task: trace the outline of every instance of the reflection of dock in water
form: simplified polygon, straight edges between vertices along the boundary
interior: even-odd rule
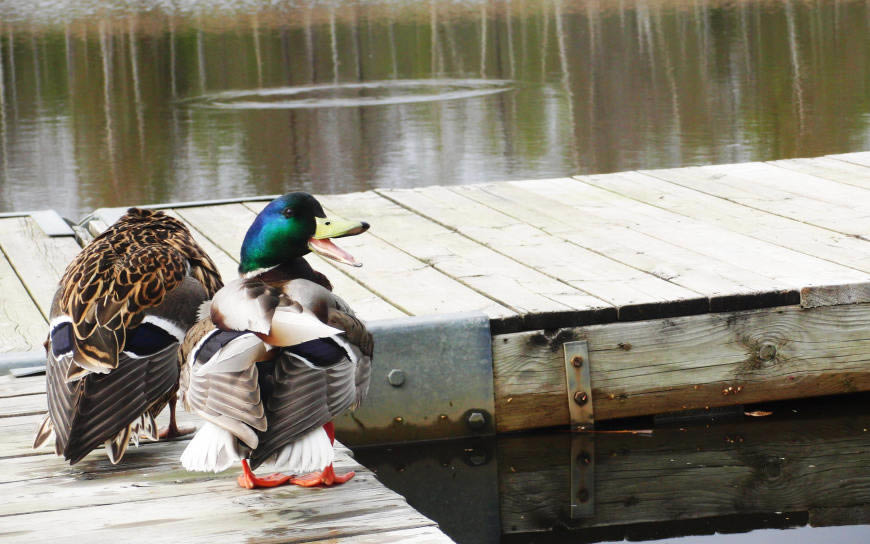
[[[425,514],[438,520],[445,532],[463,542],[581,542],[658,540],[670,537],[719,533],[743,533],[759,529],[814,528],[870,524],[870,480],[864,468],[870,461],[870,415],[866,396],[826,400],[810,403],[781,403],[768,407],[774,414],[765,418],[734,418],[725,422],[696,421],[656,427],[652,435],[547,433],[501,436],[494,440],[392,447],[389,452],[360,450],[356,457]],[[842,528],[842,535],[866,535],[862,528]],[[746,542],[763,542],[763,537],[748,537]],[[807,542],[821,540],[810,531]],[[463,496],[463,501],[443,499]]]

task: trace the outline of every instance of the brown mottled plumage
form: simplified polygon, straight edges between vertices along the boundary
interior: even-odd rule
[[[130,208],[126,214],[84,248],[68,266],[60,282],[58,311],[72,319],[75,336],[75,363],[83,369],[101,373],[118,366],[117,354],[124,344],[126,330],[141,324],[145,309],[159,305],[167,294],[177,287],[188,274],[201,283],[210,298],[222,285],[219,273],[214,263],[195,241],[183,223],[159,211]]]
[[[170,430],[175,429],[174,406],[179,374],[178,343],[186,330],[195,322],[197,307],[223,286],[215,264],[197,244],[183,223],[158,211],[130,208],[127,213],[84,248],[68,266],[56,291],[50,314],[51,328],[46,344],[47,364],[48,415],[37,433],[34,448],[55,434],[55,451],[74,463],[104,442],[111,462],[119,462],[132,438],[137,441],[140,430],[156,438],[155,418],[169,402],[172,410]]]

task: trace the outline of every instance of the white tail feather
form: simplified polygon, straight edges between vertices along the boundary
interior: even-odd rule
[[[322,470],[328,465],[332,463],[334,458],[334,449],[325,430],[321,427],[318,427],[289,444],[267,459],[259,468],[265,472],[280,472],[288,474],[299,474]]]
[[[210,422],[206,422],[193,438],[181,456],[181,463],[187,471],[210,472],[221,472],[231,467],[234,463],[242,458],[239,444],[235,437],[228,431]]]

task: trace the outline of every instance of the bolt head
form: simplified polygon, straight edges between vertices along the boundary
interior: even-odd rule
[[[478,411],[474,411],[469,414],[467,418],[467,423],[471,428],[476,430],[480,429],[484,427],[486,423],[486,417],[483,413]]]
[[[400,369],[392,369],[387,376],[388,381],[393,387],[398,387],[404,384],[405,380],[405,373]]]
[[[571,364],[576,368],[578,368],[582,367],[583,363],[583,357],[579,355],[574,355],[571,360]]]
[[[588,393],[581,391],[576,391],[573,397],[574,401],[579,405],[585,405],[588,401]]]

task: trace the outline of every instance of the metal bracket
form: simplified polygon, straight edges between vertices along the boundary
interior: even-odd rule
[[[594,417],[590,365],[587,341],[579,341],[567,342],[563,344],[565,363],[566,386],[571,428],[577,430],[583,430],[594,426]]]
[[[494,414],[494,392],[491,339],[488,316],[481,313],[464,313],[394,319],[371,322],[368,327],[374,338],[374,352],[369,393],[361,407],[352,413],[346,413],[335,420],[336,431],[339,438],[345,445],[356,446],[488,435],[495,435]]]
[[[594,437],[590,434],[577,434],[572,437],[571,446],[571,462],[570,466],[571,480],[570,515],[571,519],[586,518],[594,516],[595,512],[594,499],[594,466],[595,462]]]

